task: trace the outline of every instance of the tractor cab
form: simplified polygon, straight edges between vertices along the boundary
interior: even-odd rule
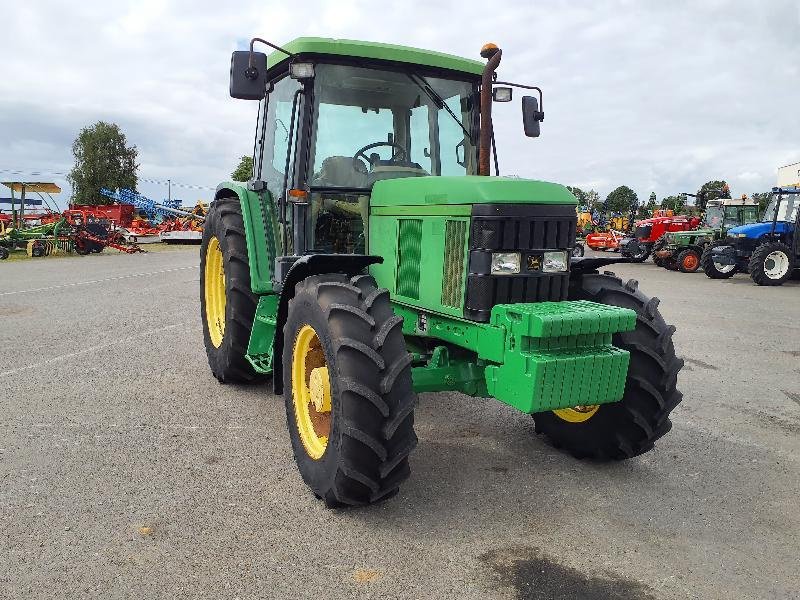
[[[727,230],[737,226],[753,224],[759,222],[759,212],[757,203],[745,203],[744,199],[738,200],[729,200],[711,200],[707,204],[701,227],[712,229],[718,229]]]
[[[480,110],[480,86],[485,64],[474,60],[398,46],[316,38],[298,38],[268,56],[255,52],[234,52],[231,69],[231,96],[260,101],[254,153],[254,185],[266,187],[278,206],[281,241],[287,254],[332,253],[364,254],[367,250],[370,200],[376,183],[403,178],[477,175]],[[523,102],[527,134],[537,136],[541,98],[527,97]],[[512,95],[511,87],[495,87],[489,101],[509,101]]]

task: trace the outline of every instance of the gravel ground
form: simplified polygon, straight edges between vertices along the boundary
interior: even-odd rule
[[[676,347],[687,362],[679,381],[686,400],[674,411],[674,429],[647,455],[619,464],[583,464],[554,450],[534,434],[531,419],[493,401],[452,394],[421,394],[417,415],[418,449],[412,457],[412,477],[396,498],[377,506],[347,511],[327,511],[304,486],[292,461],[282,402],[267,387],[220,386],[208,373],[199,321],[197,248],[173,252],[0,262],[0,597],[7,598],[446,598],[800,598],[798,547],[800,536],[800,280],[776,289],[755,287],[743,274],[725,282],[662,270],[649,263],[612,267],[620,276],[638,278],[645,293],[661,297],[664,316],[677,326]]]

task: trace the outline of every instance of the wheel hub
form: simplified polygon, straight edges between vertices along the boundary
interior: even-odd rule
[[[215,348],[219,348],[223,341],[225,330],[226,294],[224,265],[223,254],[217,237],[212,237],[207,245],[204,276],[205,284],[205,299],[206,321],[211,341]]]
[[[317,461],[324,455],[330,435],[332,411],[330,378],[323,348],[314,328],[306,324],[301,327],[297,335],[293,349],[292,368],[292,393],[296,427],[303,446],[308,456]]]
[[[569,408],[554,410],[553,413],[563,420],[572,423],[578,423],[588,421],[599,410],[600,406],[598,405],[576,405],[576,406]]]
[[[779,279],[785,275],[788,269],[789,264],[788,257],[782,252],[778,251],[774,251],[767,256],[764,263],[764,271],[766,275],[772,279]]]

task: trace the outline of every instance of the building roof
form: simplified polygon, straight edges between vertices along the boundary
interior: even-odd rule
[[[23,188],[24,188],[26,192],[55,193],[61,193],[61,188],[53,182],[2,182],[3,185],[9,188],[14,192],[22,192]]]
[[[282,46],[286,50],[295,54],[320,54],[384,60],[420,65],[457,71],[473,75],[481,75],[485,63],[444,53],[404,46],[364,41],[326,38],[300,37]],[[268,69],[290,58],[281,52],[275,51],[268,56]]]

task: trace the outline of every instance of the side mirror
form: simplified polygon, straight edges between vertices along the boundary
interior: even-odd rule
[[[266,80],[267,60],[266,53],[252,52],[252,68],[250,64],[250,51],[234,51],[231,58],[230,79],[230,96],[237,99],[254,100],[260,100],[264,98],[266,87]]]
[[[522,107],[524,132],[527,137],[540,137],[540,124],[544,118],[544,113],[539,110],[539,104],[537,98],[530,96],[524,96],[522,99]]]

